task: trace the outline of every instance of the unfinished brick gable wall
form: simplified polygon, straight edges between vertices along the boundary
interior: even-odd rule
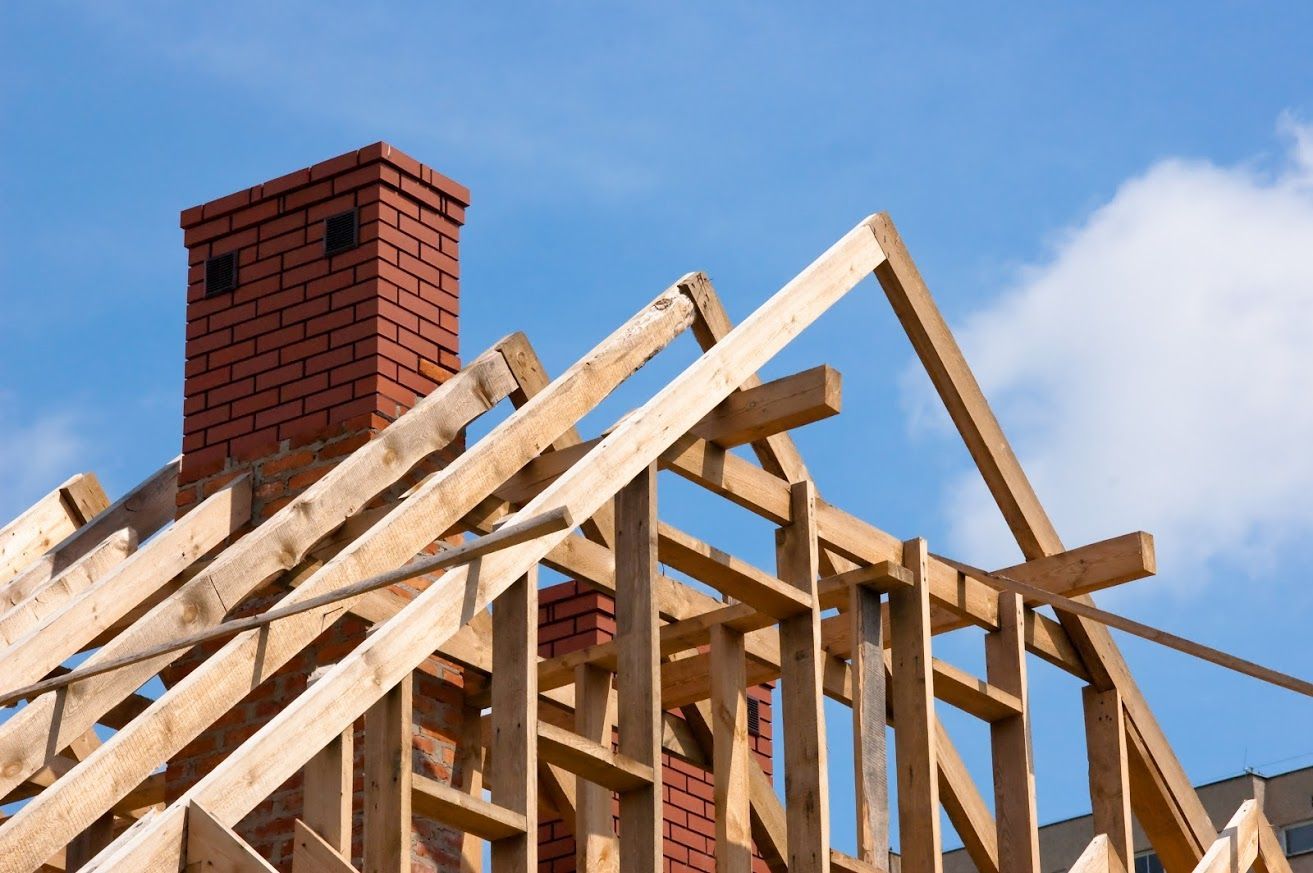
[[[255,525],[269,518],[459,368],[459,235],[469,200],[468,190],[386,144],[378,143],[183,211],[181,220],[188,257],[187,321],[182,466],[177,500],[180,513],[243,472],[252,475]],[[172,800],[208,772],[304,689],[315,667],[338,661],[364,638],[366,623],[347,615],[172,759],[166,772],[166,793]],[[415,770],[436,779],[450,781],[463,703],[462,676],[454,666],[433,657],[415,674]],[[239,825],[239,832],[280,869],[290,871],[293,823],[302,811],[301,779],[289,780]],[[449,829],[417,819],[412,851],[416,873],[454,868],[460,837]],[[356,213],[356,245],[334,255],[325,251],[325,218]],[[206,260],[233,253],[237,262],[235,288],[217,294],[206,288]],[[167,684],[178,682],[218,647],[212,645],[179,659],[163,675]],[[355,855],[361,852],[363,743],[357,742]],[[234,610],[235,615],[260,611],[287,592],[271,585]],[[462,447],[458,444],[425,468],[440,466]],[[417,471],[392,490],[401,492],[423,471]]]
[[[668,873],[686,873],[715,870],[715,828],[714,777],[711,770],[668,754],[663,754],[664,848],[664,870]],[[616,633],[614,599],[576,581],[542,589],[539,596],[539,654],[543,657],[558,656],[610,640]],[[539,870],[543,873],[575,873],[577,867],[572,823],[556,820],[539,823]],[[773,766],[771,685],[750,686],[747,693],[758,716],[748,735],[757,762],[769,776]],[[767,873],[769,869],[761,858],[754,858],[754,872]],[[613,802],[613,825],[618,828],[619,809],[617,801]]]

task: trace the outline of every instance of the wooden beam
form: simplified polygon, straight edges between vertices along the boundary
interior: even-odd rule
[[[524,835],[530,831],[524,815],[416,773],[412,778],[413,795],[412,808],[414,814],[446,824],[484,840],[495,841]]]
[[[743,428],[751,426],[755,434],[783,432],[801,411],[813,420],[837,413],[838,374],[826,366],[765,385],[736,392],[694,426],[692,432],[719,446],[740,445]],[[538,457],[494,492],[501,499],[511,503],[522,503],[535,496],[587,454],[602,439],[580,440],[576,440]],[[782,404],[778,395],[786,391],[796,392]]]
[[[683,440],[662,458],[663,467],[777,524],[787,523],[788,483],[745,460],[702,440]],[[1071,550],[1061,562],[1046,562],[1036,570],[1029,562],[999,571],[1009,576],[1062,594],[1072,586],[1102,587],[1104,578],[1120,582],[1153,574],[1152,539],[1139,532]],[[989,616],[997,588],[933,554],[929,559],[930,581],[937,604],[932,613],[934,632],[940,633],[972,624],[998,626]],[[902,544],[890,534],[838,508],[820,501],[817,508],[819,537],[823,546],[860,565],[871,565],[886,561],[902,562]]]
[[[464,368],[268,520],[227,548],[202,572],[80,665],[83,669],[192,634],[223,621],[229,609],[273,576],[296,569],[315,545],[426,457],[449,444],[467,424],[509,392],[514,384],[497,347]],[[43,695],[0,726],[0,791],[42,766],[47,745],[60,749],[175,659],[171,654],[71,688],[65,693]],[[201,723],[182,731],[175,710],[160,727],[173,744],[159,756],[139,751],[128,774],[121,754],[112,771],[124,773],[124,783],[143,777],[188,741],[179,732],[203,730],[205,712],[215,717],[246,694],[262,677],[250,658],[241,668],[230,663],[214,671],[229,684],[232,703],[212,702],[202,710],[187,709],[190,717],[201,716]],[[293,595],[293,603],[358,580],[383,566],[356,564],[338,568],[333,582],[321,585],[322,572],[305,591]],[[97,787],[77,790],[77,804],[104,805],[105,799],[94,792],[121,787],[93,776],[88,783]],[[309,616],[302,623],[306,642],[319,634],[323,621]],[[386,565],[395,567],[419,552],[420,548]],[[142,750],[158,748],[152,739],[141,741]],[[280,639],[292,628],[288,625],[269,639]],[[116,741],[127,743],[131,732]]]
[[[524,816],[526,832],[507,835],[493,842],[491,850],[492,873],[536,873],[538,865],[537,848],[538,749],[535,721],[537,695],[535,662],[537,657],[538,582],[536,569],[531,569],[511,584],[495,599],[493,610],[492,756],[494,763],[490,781],[492,802],[514,814]]]
[[[805,591],[776,578],[729,554],[700,541],[663,522],[659,529],[659,555],[662,562],[736,599],[740,600],[773,617],[783,618],[808,612],[813,604]]]
[[[992,722],[990,727],[1000,868],[1018,873],[1040,873],[1037,814],[1027,698],[1022,598],[1014,593],[1002,592],[999,596],[1000,629],[987,635],[985,642],[988,679],[992,684],[1013,695],[1020,701],[1019,712]]]
[[[853,229],[714,347],[621,423],[593,450],[588,464],[571,470],[521,510],[526,518],[563,505],[577,518],[590,517],[625,484],[665,452],[680,436],[845,293],[883,258],[865,223]],[[290,734],[302,735],[303,742],[323,744],[372,703],[376,693],[363,679],[370,674],[379,682],[408,672],[474,614],[569,536],[556,534],[491,555],[480,563],[476,584],[467,590],[472,571],[458,567],[440,584],[428,588],[336,665],[323,682],[307,690],[188,792],[187,797],[210,802],[236,821],[303,763],[278,740]],[[596,389],[608,390],[662,346],[685,322],[678,291],[642,313],[640,323],[623,326],[617,340],[619,347],[602,359],[582,361],[449,465],[435,480],[441,483],[458,482],[482,458],[495,457],[500,469],[512,468],[522,449],[531,457],[558,433],[541,407],[560,402],[579,415],[596,401]],[[481,476],[453,494],[439,493],[436,507],[422,487],[375,528],[387,534],[359,539],[333,562],[350,571],[352,557],[382,541],[398,551],[421,547],[437,525],[434,516],[450,510],[453,523],[485,496],[477,486],[495,487],[498,477],[480,469]],[[172,805],[126,839],[104,863],[169,864],[184,824],[178,806]],[[6,850],[19,818],[31,804],[0,829],[0,842]],[[42,841],[17,841],[31,854],[38,854]],[[167,705],[181,684],[162,697],[159,705]],[[207,695],[227,705],[222,696],[207,688]],[[8,858],[0,857],[0,872],[7,873]],[[96,753],[104,754],[121,732]]]
[[[732,394],[691,431],[695,434],[726,448],[761,441],[769,436],[840,414],[842,392],[840,374],[826,364],[754,387],[746,388]]]
[[[875,272],[897,315],[1027,560],[1060,554],[1064,548],[982,392],[891,220],[883,214],[874,220],[872,227],[888,257]],[[1159,778],[1150,782],[1165,792],[1132,796],[1140,819],[1147,830],[1164,817],[1185,827],[1153,834],[1155,847],[1170,841],[1177,844],[1175,850],[1198,859],[1215,834],[1211,821],[1106,628],[1070,613],[1058,616],[1079,650],[1095,685],[1105,689],[1115,685],[1121,693],[1130,723],[1138,729],[1147,758],[1145,766],[1157,771]]]
[[[781,693],[784,739],[786,815],[788,827],[789,869],[828,872],[830,860],[829,833],[829,799],[821,663],[822,656],[817,585],[819,566],[815,508],[815,489],[809,479],[791,485],[791,523],[777,531],[777,548],[780,577],[806,594],[813,607],[804,613],[779,622],[780,650],[786,654],[781,665]]]
[[[663,804],[661,747],[660,662],[655,581],[658,575],[657,466],[651,462],[616,496],[616,616],[619,752],[652,772],[651,780],[619,795],[620,867],[628,873],[658,873],[663,867]]]
[[[653,782],[653,768],[603,745],[580,736],[572,731],[544,722],[539,722],[537,726],[538,753],[541,759],[564,769],[582,778],[604,786],[613,791],[622,792],[631,791]]]
[[[109,503],[93,473],[84,473],[75,475],[47,494],[12,521],[0,528],[0,585],[10,582],[64,538],[86,523],[90,517],[106,507]]]
[[[187,873],[276,873],[275,868],[262,858],[237,834],[218,820],[199,804],[191,802],[187,809],[186,845],[185,852]]]
[[[343,850],[333,845],[303,821],[299,819],[294,822],[292,866],[292,873],[358,873],[350,861],[350,849]]]
[[[352,835],[354,780],[354,743],[355,727],[351,725],[331,740],[305,764],[303,775],[303,822],[338,853],[350,857],[352,850]],[[318,672],[310,677],[313,683],[323,674]],[[366,748],[375,748],[372,743]]]
[[[574,832],[577,870],[611,873],[618,870],[619,856],[612,814],[613,792],[601,785],[583,779],[577,786]],[[606,747],[611,746],[616,720],[616,705],[611,672],[593,665],[585,664],[575,668],[575,730],[580,736]]]
[[[135,532],[137,542],[143,542],[165,525],[174,520],[176,513],[176,483],[181,457],[174,459],[75,530],[8,583],[0,587],[0,603],[16,603],[63,571],[116,531],[127,528]]]
[[[888,706],[886,691],[886,669],[880,592],[858,583],[851,586],[849,616],[853,624],[852,673],[853,677],[852,729],[854,742],[856,835],[859,861],[885,868],[889,863],[889,827],[886,722]]]
[[[408,674],[394,687],[386,692],[365,714],[364,752],[364,774],[363,873],[408,873],[411,865],[412,748],[413,742],[413,677]]]
[[[16,690],[0,693],[0,704],[24,698],[67,686],[79,681],[218,639],[225,639],[246,631],[266,627],[274,622],[390,588],[415,578],[474,561],[497,550],[534,539],[547,533],[571,529],[574,525],[567,511],[559,509],[541,515],[507,524],[486,535],[417,559],[399,568],[379,574],[318,596],[271,608],[262,613],[222,623],[199,633],[54,677]]]
[[[1124,713],[1120,696],[1114,688],[1103,692],[1087,685],[1082,693],[1087,750],[1089,783],[1094,831],[1107,837],[1110,873],[1128,873],[1132,870],[1133,854],[1132,820],[1130,802],[1130,782]]]
[[[896,721],[895,733],[900,842],[900,852],[904,865],[910,870],[938,873],[942,871],[937,756],[930,646],[931,633],[929,612],[928,557],[925,541],[918,539],[904,543],[904,563],[913,573],[914,582],[911,588],[892,592],[889,597],[893,666],[891,694]]]
[[[722,625],[712,628],[710,640],[711,665],[715,824],[716,828],[715,869],[721,873],[750,873],[752,866],[751,801],[750,795],[751,751],[748,740],[747,702],[744,644],[742,633]]]
[[[213,494],[105,576],[17,639],[0,656],[0,675],[17,687],[36,682],[78,651],[135,606],[147,599],[249,521],[251,507],[250,478],[244,474]]]
[[[0,614],[0,645],[12,644],[56,612],[66,603],[99,582],[137,549],[136,534],[130,529],[123,529],[113,533],[64,570],[36,588]]]
[[[999,855],[996,823],[968,770],[940,721],[935,718],[935,746],[938,769],[938,786],[941,802],[969,857],[979,873],[1000,873]]]

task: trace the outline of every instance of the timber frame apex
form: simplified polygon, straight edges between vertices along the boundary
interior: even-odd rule
[[[983,873],[1040,873],[1026,665],[1034,654],[1087,683],[1083,698],[1096,837],[1074,870],[1129,872],[1132,810],[1169,871],[1289,870],[1257,805],[1245,804],[1219,838],[1107,629],[1089,593],[1154,574],[1153,538],[1140,531],[1070,550],[1061,543],[888,214],[866,217],[735,327],[704,272],[688,272],[553,380],[523,332],[510,333],[250,532],[251,483],[240,477],[174,521],[177,458],[112,506],[90,475],[71,479],[0,532],[0,694],[17,708],[0,726],[0,797],[27,801],[0,822],[0,871],[273,870],[237,832],[237,824],[289,777],[304,774],[307,804],[295,826],[296,871],[407,872],[412,816],[434,819],[462,832],[462,870],[480,869],[487,840],[494,872],[536,871],[538,817],[558,816],[574,828],[581,870],[659,871],[663,863],[663,754],[714,768],[716,870],[749,873],[758,854],[773,871],[889,871],[891,825],[899,831],[902,871],[941,870],[941,807]],[[788,430],[839,414],[840,377],[828,366],[763,383],[757,371],[866,276],[874,275],[946,406],[1027,561],[990,573],[933,553],[924,539],[902,541],[822,498]],[[166,802],[158,769],[346,613],[372,623],[372,631],[340,661],[320,665],[307,687],[181,796]],[[438,783],[405,767],[416,668],[435,653],[466,670],[467,746],[454,784]],[[662,473],[676,475],[754,513],[777,528],[777,565],[762,569],[677,528],[657,492]],[[537,655],[538,571],[544,566],[615,597],[617,633],[612,641],[550,658]],[[644,403],[594,438],[579,434],[578,421],[686,329],[696,336],[702,355]],[[786,804],[748,750],[746,687],[780,681]],[[989,723],[993,813],[934,711],[938,699]],[[825,745],[825,696],[851,708],[856,792],[852,805],[832,802]],[[980,678],[933,656],[933,637],[968,625],[985,630],[986,675]],[[484,436],[396,500],[381,497],[482,415],[501,417]],[[352,724],[365,717],[364,856],[352,857]],[[185,680],[147,701],[137,690],[200,642],[220,644]],[[851,855],[831,846],[831,817],[852,808],[858,841]],[[272,580],[285,594],[262,612],[234,618],[229,611]],[[394,585],[423,574],[434,581],[401,597]],[[895,773],[886,774],[886,725],[894,725]],[[719,598],[663,573],[665,566],[700,582]],[[897,780],[897,810],[889,810],[889,781]],[[730,450],[749,445],[757,463]]]

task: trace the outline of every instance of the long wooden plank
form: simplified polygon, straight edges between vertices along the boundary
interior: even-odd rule
[[[828,872],[830,860],[829,831],[829,797],[821,663],[822,656],[817,583],[819,564],[815,507],[815,489],[809,479],[791,485],[791,522],[776,533],[780,577],[805,593],[814,606],[805,613],[780,621],[779,632],[781,655],[781,712],[783,717],[786,809],[789,869]]]
[[[663,846],[662,835],[663,809],[661,742],[660,660],[657,625],[656,580],[658,575],[657,466],[652,462],[618,493],[615,502],[616,616],[619,753],[651,771],[652,779],[619,795],[619,834],[620,867],[628,873],[656,873],[662,869]]]
[[[0,586],[11,581],[67,536],[85,524],[90,517],[107,506],[108,501],[93,473],[84,473],[75,475],[47,494],[12,521],[0,528]]]
[[[983,576],[996,583],[1005,590],[1014,591],[1031,600],[1052,606],[1058,613],[1082,617],[1105,627],[1114,628],[1262,681],[1308,696],[1313,697],[1313,682],[1278,671],[1220,650],[1096,607],[1084,599],[1076,599],[1047,591],[999,573],[988,573],[972,568],[967,571]]]
[[[39,680],[85,646],[134,607],[151,596],[249,521],[251,508],[251,489],[249,476],[242,475],[205,500],[105,576],[32,627],[0,654],[0,675],[19,687]]]
[[[985,642],[988,679],[992,684],[1015,696],[1021,703],[1018,712],[992,722],[990,727],[1000,868],[1018,873],[1040,873],[1037,814],[1028,707],[1024,639],[1023,603],[1019,595],[1003,591],[999,596],[1000,629],[987,635]]]
[[[457,374],[254,531],[229,547],[203,572],[81,665],[92,666],[217,625],[232,606],[270,577],[298,566],[315,544],[429,454],[449,444],[463,426],[507,394],[514,384],[496,347]],[[43,765],[47,745],[60,749],[177,657],[168,654],[54,694],[43,695],[0,726],[0,793]],[[197,731],[231,705],[211,697],[203,710],[187,710],[196,719],[188,729],[177,723],[159,722],[150,730],[161,731],[167,741],[145,732],[130,774],[117,783],[92,774],[73,796],[89,806],[102,804],[139,774],[143,776],[185,743],[178,732]],[[292,596],[293,603],[366,576],[383,562],[339,566],[330,580],[322,570]],[[263,677],[251,673],[254,649],[246,649],[243,668],[215,669],[237,700]],[[322,620],[308,615],[300,624],[303,640],[319,635]],[[115,742],[127,743],[136,730],[148,731],[141,720]],[[0,831],[0,846],[8,829],[26,827],[9,821]],[[421,550],[417,549],[390,564],[394,566]],[[128,761],[121,755],[113,772]],[[205,689],[206,696],[219,688],[213,684]]]
[[[539,722],[537,728],[537,745],[540,758],[582,778],[617,792],[633,791],[651,783],[654,777],[653,767],[612,750],[609,745],[603,745],[547,722]]]
[[[666,523],[660,525],[658,549],[662,562],[774,617],[783,618],[808,612],[813,604],[805,591],[776,578],[729,554],[700,541]]]
[[[455,566],[472,562],[496,550],[533,539],[548,532],[572,529],[573,521],[563,509],[507,524],[483,536],[440,551],[435,555],[424,555],[402,566],[312,598],[272,608],[262,613],[224,622],[199,633],[112,660],[106,661],[12,691],[0,693],[0,704],[63,687],[85,679],[214,640],[230,638],[243,631],[261,628],[278,621],[309,611],[374,594],[402,583]]]
[[[537,822],[538,785],[537,732],[535,726],[537,695],[535,662],[537,657],[538,581],[536,569],[531,569],[506,587],[494,602],[493,643],[492,755],[494,763],[490,781],[492,803],[525,818],[526,831],[506,836],[494,842],[491,849],[491,868],[494,873],[536,873],[538,865],[537,833],[527,825]]]
[[[413,777],[413,793],[412,809],[414,814],[442,822],[484,840],[493,841],[527,833],[528,827],[525,816],[416,773]]]
[[[942,869],[940,829],[937,752],[933,703],[933,676],[931,672],[928,567],[928,554],[924,540],[910,540],[904,547],[904,563],[913,573],[914,582],[911,588],[891,592],[889,598],[893,664],[891,695],[896,718],[895,739],[901,858],[908,869],[936,873]]]
[[[876,266],[884,258],[866,225],[861,224],[828,250],[726,337],[625,420],[595,447],[588,463],[567,473],[521,510],[527,517],[564,505],[576,519],[591,516],[625,484],[660,456],[674,441]],[[372,690],[358,682],[365,674],[401,676],[471,616],[568,536],[560,533],[485,558],[472,595],[465,590],[471,571],[458,568],[440,585],[431,586],[339,663],[323,683],[309,689],[187,793],[189,798],[210,800],[236,821],[301,764],[278,740],[281,732],[305,733],[306,743],[325,742],[373,701]],[[637,360],[573,368],[516,412],[533,413],[563,392],[568,401],[587,408],[587,383],[614,379],[651,356],[654,330],[626,328],[625,352],[639,351]],[[183,819],[176,803],[96,859],[96,865],[164,863],[175,857]],[[517,448],[510,429],[514,416],[447,467],[438,481],[448,481],[484,448],[503,459]],[[524,428],[532,438],[530,456],[556,436],[537,416]],[[666,297],[654,313],[683,320],[682,295]],[[405,502],[430,516],[441,509],[417,499],[422,490]],[[388,539],[404,541],[404,527],[387,523]],[[436,526],[423,514],[426,532]],[[358,552],[373,538],[353,544]],[[458,505],[455,519],[469,510]],[[413,538],[422,544],[425,534],[416,532]]]
[[[176,514],[176,482],[180,465],[180,457],[169,462],[65,538],[19,575],[0,588],[0,604],[13,604],[26,597],[86,554],[114,532],[125,528],[134,531],[138,542],[144,542],[157,531],[173,520]]]
[[[1025,556],[1029,560],[1060,554],[1065,549],[1009,444],[999,424],[891,220],[883,214],[875,219],[872,226],[888,256],[876,273],[880,283]],[[1163,791],[1133,795],[1137,814],[1156,848],[1198,858],[1217,832],[1106,628],[1077,616],[1061,613],[1060,620],[1082,655],[1086,666],[1098,687],[1117,687],[1123,698],[1129,722],[1136,728],[1144,744],[1131,749],[1137,756],[1141,748],[1147,757],[1141,764],[1159,775],[1149,782]],[[1159,820],[1185,826],[1157,828]]]
[[[1115,689],[1103,691],[1087,686],[1083,691],[1083,704],[1087,751],[1089,783],[1094,831],[1107,837],[1110,873],[1126,873],[1132,869],[1133,853],[1132,821],[1130,802],[1131,795],[1126,731],[1121,697]]]
[[[412,746],[413,740],[413,677],[408,673],[365,712],[364,755],[364,776],[363,873],[408,873],[411,867]]]
[[[748,740],[746,679],[743,634],[722,625],[713,629],[710,639],[712,689],[711,705],[713,736],[714,790],[716,838],[715,854],[717,871],[724,873],[750,873],[752,865],[751,800],[751,751]]]
[[[58,611],[63,605],[97,583],[135,551],[137,546],[136,533],[130,529],[122,529],[112,534],[92,548],[89,552],[0,614],[0,644],[9,645],[40,624],[44,619]]]
[[[840,414],[842,392],[840,374],[827,365],[822,365],[803,372],[739,391],[731,395],[691,431],[725,448],[761,441],[770,436]]]

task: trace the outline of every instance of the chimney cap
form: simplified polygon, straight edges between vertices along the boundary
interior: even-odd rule
[[[470,204],[470,193],[468,188],[425,165],[384,141],[379,141],[256,185],[183,210],[179,225],[185,229],[213,220],[298,188],[362,167],[378,163],[390,165],[402,174],[436,190],[463,209]]]

